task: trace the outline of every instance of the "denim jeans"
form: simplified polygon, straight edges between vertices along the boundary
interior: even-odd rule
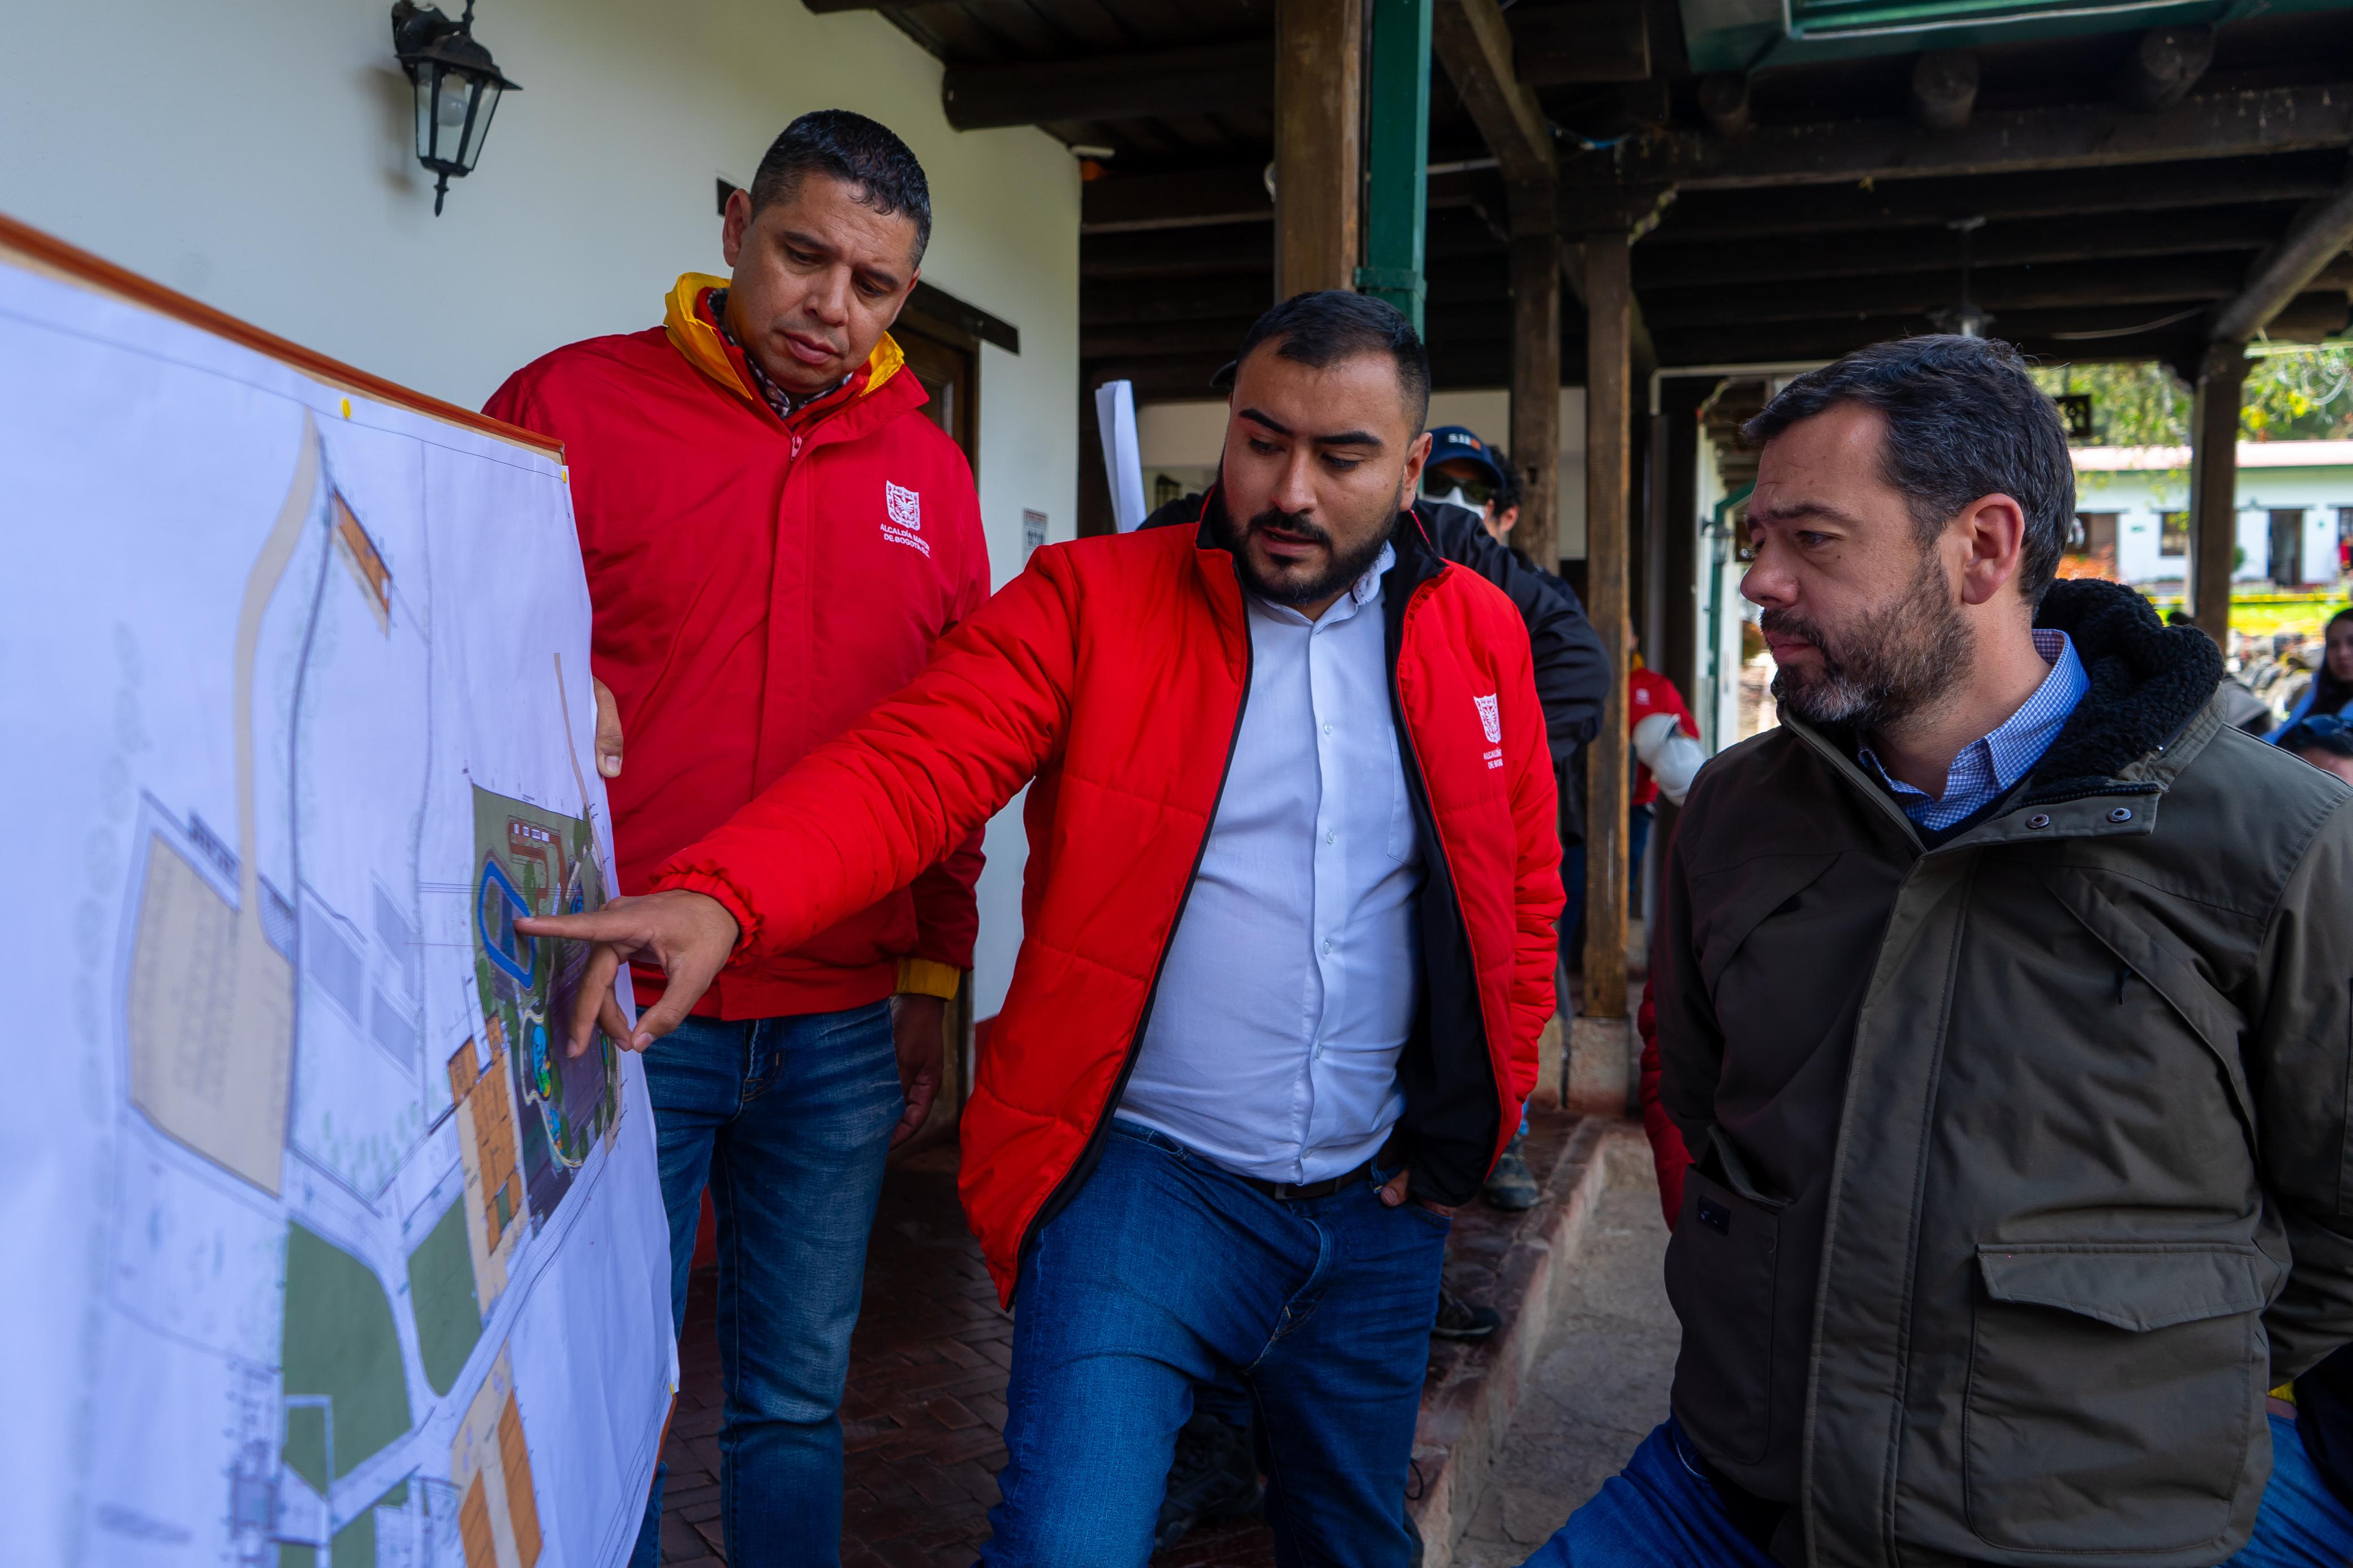
[[[865,1257],[892,1132],[904,1110],[887,1002],[842,1012],[727,1023],[694,1016],[645,1053],[671,1247],[673,1325],[681,1329],[702,1197],[707,1182],[717,1215],[717,1331],[725,1394],[720,1436],[723,1532],[732,1568],[839,1564],[843,1458],[839,1412],[861,1293]],[[663,1471],[657,1470],[631,1568],[658,1565]]]
[[[1734,1527],[1713,1487],[1677,1451],[1689,1446],[1672,1418],[1650,1433],[1624,1468],[1523,1564],[1523,1568],[1778,1568],[1774,1560]],[[2269,1417],[2274,1459],[2252,1539],[2223,1568],[2340,1568],[2353,1558],[2353,1515],[2331,1494],[2316,1473],[2292,1420]]]
[[[1189,1416],[1196,1384],[1238,1373],[1254,1406],[1278,1563],[1403,1568],[1412,1549],[1402,1518],[1409,1460],[1449,1220],[1413,1203],[1389,1209],[1377,1196],[1382,1172],[1321,1198],[1278,1202],[1160,1133],[1116,1121],[1094,1173],[1070,1205],[1042,1228],[1020,1267],[1005,1438],[1008,1455],[983,1561],[992,1568],[1136,1568],[1146,1562],[1178,1429]]]

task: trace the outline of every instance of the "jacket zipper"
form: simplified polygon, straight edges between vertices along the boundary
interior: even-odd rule
[[[1016,1255],[1017,1261],[1026,1254],[1044,1225],[1062,1210],[1093,1170],[1138,1057],[1156,1001],[1167,958],[1195,884],[1228,783],[1249,700],[1255,659],[1245,605],[1240,626],[1245,658],[1240,696],[1218,788],[1200,842],[1155,966],[1154,974],[1118,1074],[1080,1156],[1050,1194],[1026,1228]]]
[[[1467,917],[1461,909],[1459,879],[1454,874],[1437,827],[1433,807],[1430,805],[1425,772],[1410,726],[1407,721],[1397,677],[1403,652],[1403,629],[1415,604],[1438,579],[1434,576],[1417,584],[1399,617],[1400,637],[1398,659],[1390,663],[1389,680],[1393,721],[1411,763],[1406,777],[1419,814],[1419,825],[1429,837],[1429,851],[1444,867],[1449,884],[1449,907],[1467,954],[1470,950]],[[1497,1074],[1492,1041],[1489,1037],[1482,1007],[1479,1011],[1481,1041],[1493,1088],[1499,1092],[1496,1102],[1499,1123],[1502,1116],[1501,1080]],[[1477,979],[1474,969],[1471,986],[1476,1001]]]

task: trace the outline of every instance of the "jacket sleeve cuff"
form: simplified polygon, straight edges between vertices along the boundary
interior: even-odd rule
[[[730,955],[731,962],[751,948],[759,934],[762,922],[741,889],[723,873],[708,870],[680,870],[657,873],[648,891],[684,890],[702,894],[720,903],[736,921],[740,932]]]
[[[928,996],[951,1001],[956,994],[961,984],[961,971],[953,966],[920,957],[905,957],[899,960],[896,990],[899,994]]]

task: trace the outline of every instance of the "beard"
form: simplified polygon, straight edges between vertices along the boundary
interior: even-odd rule
[[[1214,539],[1232,554],[1238,577],[1248,591],[1271,603],[1292,606],[1335,597],[1357,582],[1373,566],[1395,533],[1401,513],[1403,492],[1401,488],[1389,508],[1388,523],[1350,549],[1343,551],[1335,543],[1331,531],[1307,515],[1269,509],[1253,515],[1246,525],[1237,525],[1226,507],[1222,481],[1208,497],[1208,519]],[[1270,573],[1261,570],[1246,547],[1250,534],[1270,527],[1324,546],[1329,554],[1320,570],[1311,562],[1282,563]]]
[[[1778,700],[1796,717],[1813,726],[1841,725],[1862,731],[1883,730],[1924,711],[1944,699],[1966,676],[1973,649],[1972,633],[1934,555],[1925,552],[1921,571],[1900,599],[1836,633],[1788,609],[1767,609],[1759,619],[1764,631],[1810,643],[1819,656],[1820,668],[1804,673],[1784,667],[1777,675],[1772,689]]]

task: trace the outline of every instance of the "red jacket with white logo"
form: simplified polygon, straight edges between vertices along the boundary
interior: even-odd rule
[[[1029,784],[1023,942],[1006,1003],[988,1037],[962,1125],[962,1196],[1001,1293],[1010,1300],[1025,1241],[1091,1173],[1150,1013],[1162,966],[1217,811],[1250,682],[1251,651],[1233,558],[1199,530],[1168,528],[1056,544],[945,639],[922,678],[793,770],[725,826],[674,858],[654,880],[716,897],[742,924],[742,954],[789,951],[842,914],[885,896]],[[1525,627],[1509,598],[1476,574],[1438,558],[1408,517],[1385,592],[1391,703],[1428,866],[1418,910],[1423,982],[1419,1020],[1398,1068],[1406,1101],[1395,1153],[1413,1165],[1416,1190],[1441,1203],[1472,1196],[1513,1131],[1537,1072],[1536,1039],[1554,1005],[1555,923],[1561,902],[1553,776]]]
[[[712,324],[707,294],[725,279],[688,275],[670,297],[664,328],[569,344],[519,370],[487,404],[487,413],[562,439],[594,610],[593,667],[617,699],[626,737],[624,773],[607,784],[621,891],[643,892],[656,866],[723,823],[800,760],[921,672],[938,637],[988,596],[988,565],[970,468],[958,446],[920,412],[926,395],[888,336],[845,386],[781,420],[754,389],[741,354]],[[908,875],[782,943],[744,955],[723,973],[695,1011],[733,1019],[838,1010],[879,1000],[898,986],[902,959],[912,959],[910,988],[952,993],[954,972],[969,966],[976,925],[973,887],[981,865],[976,832],[947,838]],[[638,972],[640,1005],[659,994],[659,972]]]

